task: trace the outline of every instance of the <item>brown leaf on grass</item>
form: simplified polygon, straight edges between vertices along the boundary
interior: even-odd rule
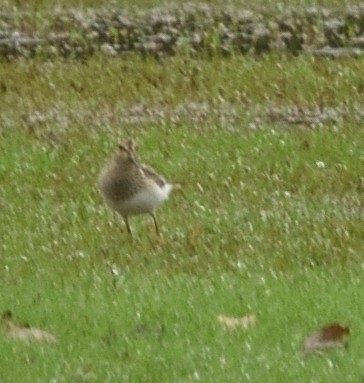
[[[234,329],[238,328],[245,329],[255,326],[256,324],[257,319],[255,314],[249,314],[242,317],[231,317],[227,316],[220,314],[222,315],[218,315],[218,322],[226,329]]]
[[[39,342],[56,343],[57,341],[56,336],[50,332],[33,327],[19,325],[15,323],[12,319],[12,314],[9,310],[3,313],[0,324],[1,328],[5,331],[6,336],[11,339],[18,340],[25,342],[33,342],[31,341]]]
[[[336,323],[332,323],[325,326],[314,332],[305,340],[303,345],[302,352],[304,355],[310,352],[317,352],[322,351],[326,349],[333,348],[341,348],[346,347],[347,343],[347,338],[350,333],[350,328],[346,326]]]

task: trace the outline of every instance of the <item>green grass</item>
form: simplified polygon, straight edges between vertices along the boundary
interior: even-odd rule
[[[196,277],[181,273],[172,277],[162,277],[154,272],[133,274],[121,271],[121,277],[115,283],[106,267],[91,265],[87,260],[80,263],[74,262],[66,283],[61,279],[65,269],[70,270],[70,265],[65,265],[57,277],[39,285],[39,281],[22,281],[11,291],[24,295],[24,289],[32,291],[21,307],[14,307],[14,302],[9,302],[20,315],[48,328],[57,329],[60,341],[57,346],[15,344],[5,341],[2,345],[3,355],[1,377],[3,382],[24,381],[35,382],[55,380],[61,382],[76,381],[83,372],[91,371],[96,381],[152,381],[195,381],[199,375],[201,381],[224,381],[231,382],[242,379],[255,382],[263,381],[270,377],[276,381],[288,382],[293,380],[321,382],[360,381],[361,372],[362,297],[360,287],[361,273],[335,270],[322,272],[301,273],[263,276],[222,273],[213,277]],[[301,360],[297,354],[308,331],[329,320],[347,320],[355,331],[349,348],[346,352],[334,351],[323,357],[312,357]],[[216,316],[222,312],[238,315],[253,311],[258,317],[257,327],[245,332],[239,330],[227,333],[217,325]],[[27,378],[23,375],[26,366]]]
[[[46,62],[20,61],[1,65],[0,160],[0,250],[1,310],[10,309],[18,321],[55,332],[59,340],[57,345],[25,344],[7,339],[1,331],[0,382],[231,382],[360,382],[364,375],[362,351],[364,296],[362,291],[364,234],[363,218],[364,128],[355,111],[363,102],[363,60],[317,60],[307,57],[266,56],[260,59],[233,57],[229,59],[193,60],[181,56],[159,62],[132,57],[110,60],[95,58],[83,64],[71,61]],[[96,188],[97,175],[120,139],[130,136],[137,138],[142,159],[158,168],[167,178],[182,183],[186,197],[176,194],[157,212],[164,240],[157,242],[149,216],[129,219],[136,240],[131,244],[121,219],[105,208]],[[302,359],[298,356],[304,338],[314,329],[333,320],[348,324],[352,331],[348,349]],[[266,114],[272,107],[314,110],[319,106],[344,112],[335,123],[319,123],[313,126],[298,126],[270,120]],[[239,316],[254,312],[258,317],[255,328],[226,332],[217,321],[218,314]]]

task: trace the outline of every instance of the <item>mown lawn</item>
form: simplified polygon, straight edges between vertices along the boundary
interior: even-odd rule
[[[58,344],[27,344],[9,339],[1,332],[0,382],[238,382],[361,382],[364,375],[364,360],[362,354],[364,295],[362,288],[364,235],[364,198],[363,61],[355,59],[332,61],[308,57],[270,56],[259,58],[236,57],[205,60],[176,57],[158,61],[131,56],[115,59],[96,57],[84,63],[73,61],[45,62],[34,60],[0,64],[1,109],[0,114],[0,249],[1,311],[11,310],[16,320],[56,333]],[[157,212],[164,240],[156,239],[150,217],[130,218],[135,240],[130,242],[121,219],[106,209],[96,189],[97,175],[119,141],[128,137],[137,138],[141,158],[154,166],[169,179],[183,184],[184,196],[176,194]],[[303,339],[319,326],[335,321],[349,325],[352,332],[347,350],[333,350],[321,356],[299,357]],[[242,316],[251,312],[257,315],[257,324],[248,330],[223,330],[217,320],[217,315]]]

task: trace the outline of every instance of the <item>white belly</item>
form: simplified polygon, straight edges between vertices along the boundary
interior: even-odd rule
[[[137,193],[132,197],[126,201],[120,202],[114,207],[119,213],[125,216],[128,215],[134,215],[147,213],[151,213],[164,201],[168,198],[173,186],[169,184],[166,184],[160,187],[153,182],[148,188],[142,190]]]

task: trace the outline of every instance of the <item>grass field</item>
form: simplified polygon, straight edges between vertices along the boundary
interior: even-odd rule
[[[0,65],[1,108],[0,113],[0,278],[1,282],[0,311],[11,310],[16,320],[56,333],[58,344],[26,343],[9,339],[1,332],[0,382],[25,382],[255,382],[360,383],[364,376],[363,340],[364,292],[362,285],[364,273],[364,117],[361,109],[364,101],[363,59],[326,60],[303,56],[298,57],[268,55],[260,58],[242,57],[195,59],[179,56],[158,61],[131,56],[111,59],[97,56],[87,62],[20,60]],[[157,240],[149,216],[129,219],[136,240],[131,244],[121,219],[105,208],[95,185],[99,171],[112,154],[117,143],[128,136],[137,139],[142,160],[151,164],[169,179],[182,184],[186,196],[176,194],[157,212],[164,240]],[[300,358],[301,343],[310,332],[332,320],[348,324],[352,332],[347,350],[333,350],[323,355]],[[257,325],[247,330],[225,331],[217,321],[217,315],[241,316],[256,313]]]

